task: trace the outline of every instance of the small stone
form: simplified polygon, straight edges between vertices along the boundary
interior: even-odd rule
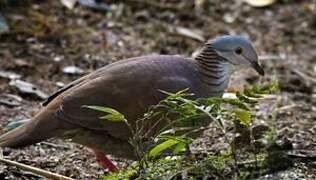
[[[53,60],[56,62],[59,62],[63,60],[64,58],[64,56],[62,55],[58,56],[55,56]]]
[[[62,82],[56,82],[55,84],[60,88],[64,87],[66,85]]]
[[[226,13],[225,15],[224,13],[223,20],[227,23],[233,23],[234,22],[236,18],[231,15],[230,13]]]
[[[82,69],[75,66],[68,66],[63,68],[63,72],[66,74],[73,75],[79,74],[83,74],[84,72]]]

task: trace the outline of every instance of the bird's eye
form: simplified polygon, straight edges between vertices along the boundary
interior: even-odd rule
[[[242,54],[242,49],[243,48],[239,47],[235,49],[235,53],[239,55]]]

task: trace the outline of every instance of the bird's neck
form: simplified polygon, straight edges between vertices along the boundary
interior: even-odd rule
[[[195,59],[197,61],[199,73],[200,73],[202,81],[208,86],[210,91],[210,95],[215,96],[222,96],[226,88],[227,88],[231,72],[230,71],[229,65],[222,60],[221,59],[213,49],[206,47],[201,51]]]

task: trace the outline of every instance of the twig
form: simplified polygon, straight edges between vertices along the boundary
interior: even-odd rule
[[[159,121],[158,119],[154,124],[155,125],[152,125],[148,131],[144,134],[144,137],[148,137],[150,133],[155,129],[153,128],[156,128],[159,124],[160,123],[164,120],[165,120],[166,117],[164,116],[160,118],[159,117]]]
[[[311,160],[315,160],[316,158],[316,150],[302,149],[298,149],[285,153],[289,156],[297,158],[305,158]]]
[[[267,100],[275,100],[279,97],[277,95],[267,94],[263,95],[262,97],[258,98],[254,98],[248,97],[250,99]],[[228,92],[229,93],[224,93],[223,96],[223,98],[238,99],[236,95],[236,93],[232,93]]]
[[[296,69],[292,69],[292,72],[299,76],[301,78],[307,81],[313,83],[311,84],[316,84],[316,78],[314,78]]]
[[[234,149],[234,145],[233,147],[229,140],[227,136],[227,132],[225,127],[221,121],[221,119],[217,119],[208,111],[207,111],[204,109],[197,106],[195,107],[200,110],[209,116],[212,120],[212,121],[216,123],[217,127],[219,127],[221,131],[223,134],[224,141],[228,144],[229,144],[232,150],[232,154],[234,161],[234,165],[236,169],[235,169],[237,174],[239,174],[239,171],[237,163],[238,161],[237,155]]]
[[[253,153],[255,161],[255,167],[257,170],[258,166],[258,159],[257,154],[258,154],[256,150],[255,141],[255,139],[253,133],[253,128],[250,128],[250,145],[253,150]]]
[[[256,164],[256,163],[264,161],[264,159],[258,159],[254,160],[248,160],[236,163],[239,165],[237,166],[242,166],[250,164]]]
[[[45,142],[41,142],[39,143],[45,145],[55,148],[70,149],[70,147],[62,145],[52,143],[48,142],[43,141]]]
[[[1,158],[0,157],[0,162],[1,162],[7,165],[15,166],[23,170],[32,172],[33,173],[38,175],[43,176],[50,179],[63,180],[72,180],[74,179],[65,176],[50,172],[42,169],[27,165],[13,161],[7,159]]]
[[[283,58],[281,56],[277,55],[262,55],[258,57],[260,61],[261,60],[282,60]]]
[[[288,105],[280,107],[279,107],[278,111],[281,113],[292,109],[295,108],[300,108],[300,106],[296,104],[290,104],[292,105]]]
[[[160,9],[165,9],[177,11],[180,11],[184,9],[183,5],[181,6],[176,6],[173,4],[165,3],[161,3],[149,0],[129,0],[129,2],[134,3],[144,4],[145,5],[154,7]]]

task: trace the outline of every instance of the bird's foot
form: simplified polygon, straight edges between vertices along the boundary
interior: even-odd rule
[[[119,169],[118,169],[116,165],[114,165],[112,161],[106,157],[106,155],[104,153],[94,150],[96,157],[97,162],[104,168],[109,170],[111,172],[118,172]]]

